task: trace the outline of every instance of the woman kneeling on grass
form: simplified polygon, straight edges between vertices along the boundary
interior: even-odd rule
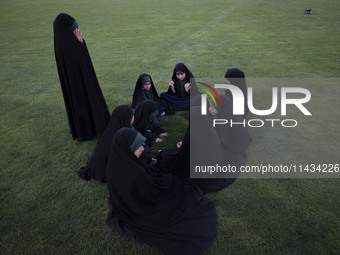
[[[177,111],[188,110],[190,106],[190,95],[194,95],[198,93],[198,90],[196,85],[194,82],[192,83],[194,76],[186,66],[182,63],[179,63],[175,66],[172,77],[169,82],[169,88],[167,92],[161,93],[160,98],[166,102],[173,110]]]
[[[157,246],[165,254],[200,254],[208,248],[213,241],[216,230],[216,213],[213,203],[204,199],[201,195],[201,191],[191,186],[184,185],[179,177],[170,171],[166,171],[161,168],[159,162],[152,168],[139,159],[143,149],[145,138],[135,130],[123,128],[116,133],[112,146],[107,168],[110,212],[106,221],[109,226],[120,233],[133,237],[138,241]]]

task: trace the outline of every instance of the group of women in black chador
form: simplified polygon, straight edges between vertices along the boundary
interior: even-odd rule
[[[238,126],[213,128],[210,122],[200,114],[200,106],[190,104],[190,98],[200,96],[192,72],[182,63],[175,64],[168,91],[158,94],[151,76],[145,73],[139,76],[134,91],[131,105],[121,105],[115,108],[110,116],[107,106],[99,85],[88,51],[77,22],[68,14],[60,13],[53,22],[55,56],[72,138],[82,141],[98,136],[97,144],[86,165],[78,170],[79,177],[85,180],[94,179],[108,184],[110,213],[106,221],[109,226],[120,233],[130,236],[141,242],[156,246],[165,254],[200,254],[208,248],[213,241],[216,230],[216,212],[213,203],[204,198],[204,193],[220,190],[233,182],[238,175],[230,175],[223,179],[190,179],[190,152],[202,155],[202,162],[221,162],[239,167],[245,164],[246,158],[245,151],[251,141],[247,128]],[[151,158],[150,149],[153,141],[162,141],[158,136],[168,135],[160,126],[159,117],[190,109],[191,120],[182,141],[175,148],[161,150],[155,159]],[[210,118],[232,119],[236,121],[246,118],[247,110],[244,116],[232,115],[232,98],[227,90],[225,95],[221,95],[222,107],[209,102]],[[227,82],[238,86],[246,93],[245,77],[241,70],[234,68],[228,70],[225,76]],[[212,143],[220,149],[212,151],[207,144]],[[189,127],[199,125],[200,130]]]

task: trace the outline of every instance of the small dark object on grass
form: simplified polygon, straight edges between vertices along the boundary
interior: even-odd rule
[[[309,9],[309,8],[305,10],[304,14],[310,15],[312,10],[313,9]]]

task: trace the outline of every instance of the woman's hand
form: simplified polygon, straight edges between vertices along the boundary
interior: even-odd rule
[[[191,88],[191,83],[186,83],[184,86],[185,89],[188,94]]]
[[[74,34],[81,43],[83,43],[82,33],[80,29],[78,28],[80,27],[76,28],[73,32]]]
[[[174,82],[171,78],[169,81],[169,85],[173,93],[176,93],[174,86]]]

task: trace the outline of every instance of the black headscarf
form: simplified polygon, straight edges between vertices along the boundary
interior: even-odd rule
[[[160,168],[156,169],[151,169],[145,165],[146,164],[136,157],[131,149],[131,146],[135,140],[138,132],[132,129],[122,128],[116,134],[113,143],[107,169],[109,196],[109,203],[111,211],[108,216],[106,221],[109,226],[121,233],[132,236],[138,240],[159,247],[164,254],[199,254],[209,247],[213,240],[215,232],[216,216],[213,204],[202,198],[196,200],[192,193],[191,188],[183,185],[179,179],[171,173],[164,171]]]
[[[177,94],[181,97],[187,96],[189,95],[193,95],[198,93],[198,91],[195,80],[194,81],[194,76],[188,68],[182,63],[177,63],[173,71],[172,79],[174,82],[174,87]],[[178,80],[175,73],[180,72],[187,74],[184,80],[182,81]],[[191,81],[191,86],[190,93],[187,93],[184,88],[184,84],[186,83],[190,83]],[[174,94],[171,89],[170,87],[167,93]]]
[[[131,128],[131,122],[134,111],[130,106],[126,105],[121,105],[116,107],[112,114],[110,121],[102,135],[98,138],[97,144],[91,156],[88,160],[86,166],[81,168],[78,172],[78,174],[82,179],[87,180],[94,179],[102,182],[106,182],[106,170],[108,158],[110,154],[111,146],[114,136],[119,129],[125,127]]]
[[[145,73],[144,73],[140,75],[136,83],[135,88],[133,95],[132,107],[135,108],[139,100],[139,99],[144,91],[143,84],[144,86],[143,80],[146,76],[149,77],[151,85],[150,92],[151,93],[153,98],[147,98],[155,101],[159,101],[160,103],[160,99],[155,87],[152,79],[151,76]]]
[[[247,98],[248,98],[247,93],[247,86],[246,84],[244,72],[237,68],[230,68],[232,69],[228,69],[224,77],[230,81],[232,85],[234,85],[238,87],[242,90],[244,97],[244,113],[246,113],[242,116],[245,117],[247,116],[249,111],[248,107]],[[228,96],[232,99],[232,95],[230,91],[231,90],[226,90],[225,93]]]
[[[102,134],[110,118],[110,115],[96,76],[86,45],[85,40],[81,43],[73,33],[72,29],[74,28],[75,20],[69,14],[61,13],[56,18],[53,23],[54,35],[54,47],[56,63],[65,104],[71,133],[73,138],[81,141],[90,139],[96,135]]]
[[[147,128],[151,125],[150,118],[157,109],[156,103],[154,101],[150,100],[144,100],[135,110],[135,116],[133,124],[133,127],[139,132],[143,135],[145,135]]]

